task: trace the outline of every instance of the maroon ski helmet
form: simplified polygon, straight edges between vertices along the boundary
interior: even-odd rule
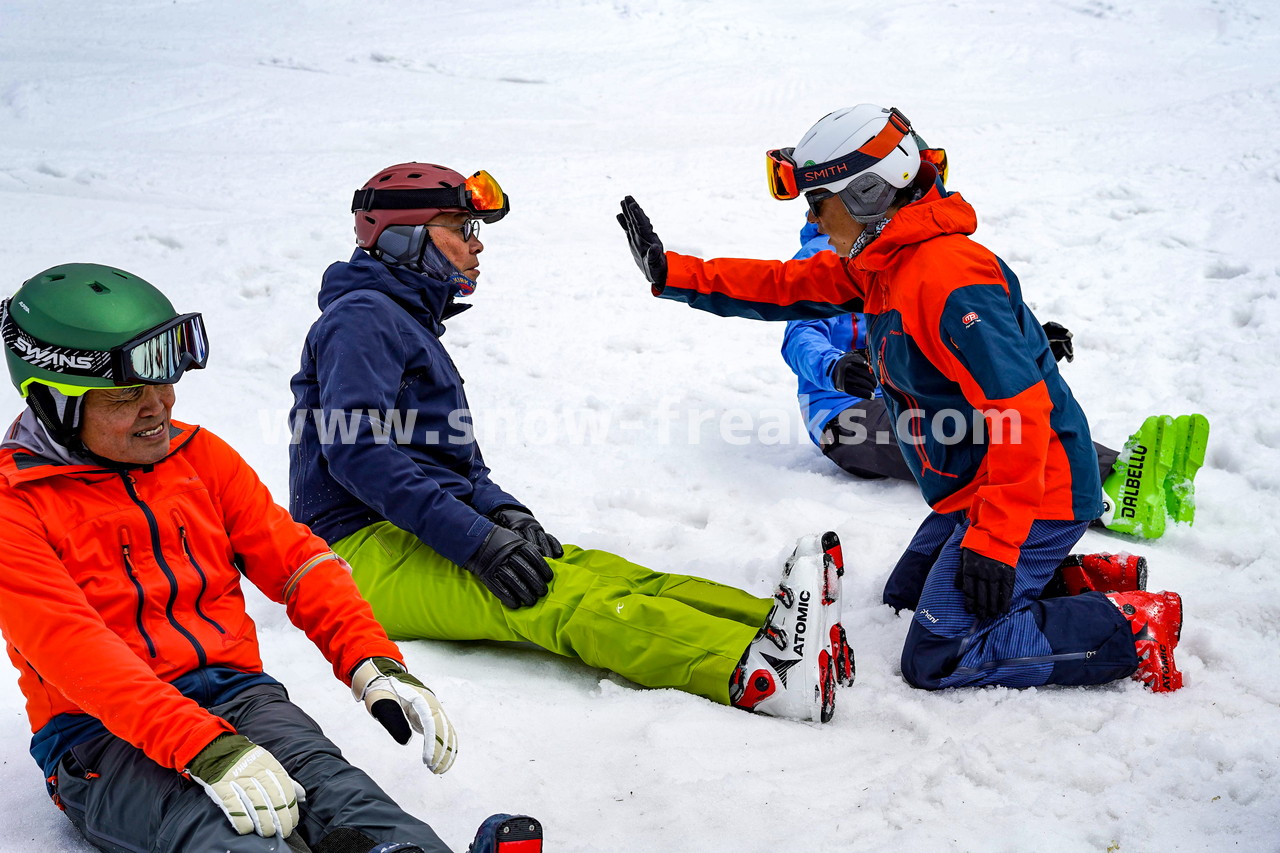
[[[434,164],[412,162],[389,166],[368,180],[361,190],[410,190],[461,187],[467,180],[463,175],[449,168]],[[355,210],[355,231],[358,246],[367,249],[374,247],[385,228],[391,225],[419,225],[427,223],[441,213],[448,211],[466,212],[466,207],[428,207],[422,208]]]

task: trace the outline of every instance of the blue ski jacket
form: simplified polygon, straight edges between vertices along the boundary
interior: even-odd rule
[[[784,360],[797,376],[797,396],[806,427],[813,442],[820,445],[824,426],[849,407],[865,402],[864,398],[848,395],[833,388],[830,376],[831,367],[845,352],[866,347],[866,322],[863,314],[843,314],[839,316],[821,319],[788,321],[784,333],[781,352]],[[806,223],[800,233],[802,245],[792,259],[800,260],[831,249],[828,238],[819,232],[816,224]],[[878,389],[873,396],[880,397]]]
[[[388,266],[358,248],[349,262],[336,262],[325,271],[318,301],[322,312],[307,334],[299,371],[290,382],[295,401],[290,416],[290,512],[330,543],[384,519],[413,534],[446,558],[460,565],[473,555],[494,525],[486,516],[499,507],[524,507],[491,480],[474,435],[462,378],[441,341],[444,320],[466,309],[452,302],[454,287],[440,279]]]

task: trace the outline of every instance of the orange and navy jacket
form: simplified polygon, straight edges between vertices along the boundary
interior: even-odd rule
[[[255,626],[246,612],[240,582],[242,574],[272,600],[286,605],[288,618],[316,644],[344,683],[361,660],[373,656],[401,657],[358,592],[344,563],[318,538],[279,507],[245,460],[208,430],[172,422],[169,455],[153,466],[117,469],[42,456],[9,440],[0,452],[0,626],[25,699],[32,732],[88,714],[161,765],[181,771],[201,748],[233,727],[178,691],[171,682],[203,667],[220,667],[247,673],[262,671]]]
[[[938,512],[966,511],[971,522],[962,546],[1013,566],[1033,520],[1091,520],[1101,513],[1101,485],[1087,421],[1056,366],[1042,328],[1023,301],[1017,277],[996,255],[967,237],[976,229],[976,214],[961,196],[936,189],[898,212],[875,240],[851,260],[826,251],[806,259],[783,262],[731,259],[704,260],[667,252],[668,279],[654,294],[724,316],[782,320],[829,316],[856,311],[868,314],[871,359],[904,454],[928,503]]]

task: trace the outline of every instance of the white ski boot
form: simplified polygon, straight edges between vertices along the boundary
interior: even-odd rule
[[[784,568],[783,575],[774,594],[775,602],[769,617],[757,638],[749,646],[731,681],[730,696],[734,705],[758,713],[799,720],[826,722],[831,720],[835,708],[837,671],[830,640],[839,625],[828,620],[838,613],[831,608],[838,599],[839,577],[832,558],[823,549],[825,538],[814,535],[801,538]]]

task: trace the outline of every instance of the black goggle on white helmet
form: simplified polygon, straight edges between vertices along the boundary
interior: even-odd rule
[[[839,196],[852,217],[860,223],[867,224],[879,220],[890,207],[898,191],[912,184],[920,170],[921,156],[908,119],[896,110],[871,104],[861,104],[833,112],[822,118],[807,131],[791,154],[798,176],[810,176],[800,189],[812,206],[831,195]],[[860,169],[841,169],[839,165],[858,160],[859,153],[875,146],[878,137],[893,144],[881,157]],[[824,165],[832,180],[821,182]]]

